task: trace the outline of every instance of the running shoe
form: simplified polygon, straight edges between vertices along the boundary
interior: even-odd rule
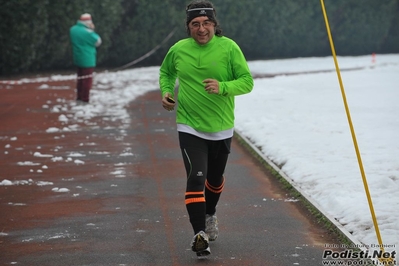
[[[192,250],[192,251],[196,252],[197,256],[199,257],[206,256],[210,254],[209,241],[208,235],[203,231],[198,232],[193,238],[191,246]]]
[[[217,239],[219,231],[218,228],[218,220],[216,216],[217,215],[210,215],[206,214],[206,227],[205,231],[208,236],[210,241],[214,241]]]

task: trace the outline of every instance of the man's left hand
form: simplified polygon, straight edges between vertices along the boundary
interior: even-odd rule
[[[210,94],[218,94],[219,92],[219,82],[217,80],[213,79],[206,79],[202,81],[205,85],[205,90]]]

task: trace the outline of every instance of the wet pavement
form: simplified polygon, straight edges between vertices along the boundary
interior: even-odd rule
[[[322,265],[322,255],[326,245],[339,245],[339,241],[325,229],[321,228],[301,203],[291,198],[274,177],[235,140],[232,144],[232,152],[226,171],[226,185],[217,209],[220,233],[219,238],[210,244],[212,255],[200,261],[190,249],[190,242],[193,235],[184,204],[185,173],[177,140],[174,113],[164,111],[160,104],[160,95],[158,91],[149,92],[131,102],[128,108],[129,120],[121,121],[108,116],[96,116],[87,121],[83,119],[66,128],[58,112],[53,109],[57,102],[74,104],[74,80],[54,82],[51,89],[39,89],[41,84],[0,85],[1,98],[0,103],[0,199],[0,265],[273,265]]]

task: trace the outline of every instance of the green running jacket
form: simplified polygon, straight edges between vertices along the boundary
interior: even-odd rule
[[[179,86],[178,89],[176,122],[179,124],[184,124],[189,126],[200,132],[213,133],[222,131],[234,128],[234,97],[238,95],[249,93],[253,87],[253,79],[244,55],[238,45],[232,40],[226,37],[219,37],[215,35],[206,45],[199,45],[193,38],[189,38],[181,40],[172,46],[165,57],[160,69],[160,74],[159,78],[160,88],[163,96],[167,93],[174,95],[176,80],[177,78]],[[208,94],[205,90],[205,85],[202,81],[209,78],[219,80],[219,94]]]

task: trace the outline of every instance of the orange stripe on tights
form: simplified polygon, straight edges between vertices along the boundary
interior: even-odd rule
[[[189,198],[185,200],[185,204],[187,205],[188,204],[194,203],[205,202],[205,197],[199,197],[197,198]]]
[[[208,181],[209,180],[206,180],[205,185],[206,188],[210,191],[214,193],[218,193],[217,194],[222,192],[223,190],[224,185],[225,181],[224,177],[222,183],[219,187],[215,187],[209,184]]]

